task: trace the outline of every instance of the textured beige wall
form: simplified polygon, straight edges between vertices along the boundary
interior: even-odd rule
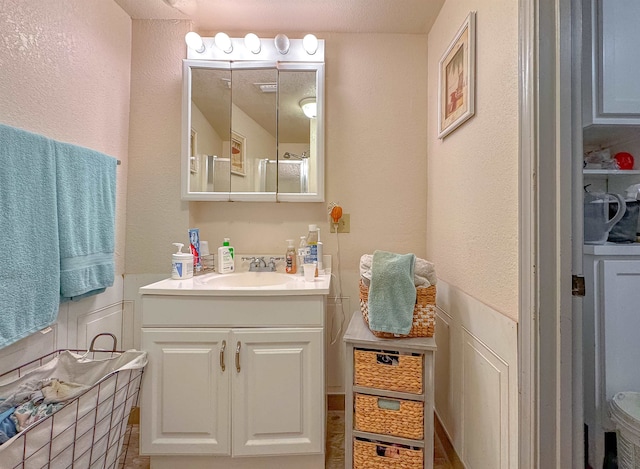
[[[132,20],[132,42],[131,101],[129,155],[129,191],[127,211],[126,273],[163,273],[170,274],[172,242],[187,242],[188,218],[188,204],[180,200],[181,105],[182,87],[182,60],[186,54],[184,36],[190,29],[190,23],[185,21]]]
[[[352,298],[351,307],[357,308],[357,282],[359,257],[364,253],[380,249],[424,255],[426,215],[426,37],[404,35],[318,34],[326,40],[326,201],[339,201],[351,216],[351,232],[340,237],[344,295]],[[309,222],[321,227],[326,253],[335,255],[338,251],[335,235],[329,236],[327,203],[279,203],[180,202],[180,175],[181,61],[185,53],[183,37],[189,26],[186,22],[134,20],[131,98],[130,181],[127,227],[127,273],[167,273],[174,242],[186,242],[188,227],[200,227],[201,235],[215,249],[225,237],[230,237],[237,252],[266,253],[285,253],[287,239],[306,234]]]
[[[111,0],[4,0],[0,8],[0,117],[0,122],[34,132],[58,140],[73,143],[112,155],[122,161],[117,178],[116,247],[116,274],[124,273],[124,254],[127,183],[127,162],[129,98],[131,51],[131,19]]]
[[[518,47],[517,2],[506,0],[466,0],[446,2],[428,36],[428,96],[429,102],[428,155],[427,254],[436,264],[438,275],[449,283],[514,320],[518,318]],[[477,54],[476,113],[472,118],[443,140],[437,139],[437,97],[439,60],[471,9],[477,11]]]

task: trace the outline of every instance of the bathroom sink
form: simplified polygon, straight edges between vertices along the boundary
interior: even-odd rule
[[[253,288],[279,286],[283,286],[295,280],[290,274],[285,274],[277,272],[243,272],[241,273],[236,273],[220,275],[208,279],[206,283],[215,288]]]

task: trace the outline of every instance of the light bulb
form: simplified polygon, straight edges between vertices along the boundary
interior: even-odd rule
[[[203,41],[201,37],[198,33],[191,31],[193,32],[188,32],[185,36],[185,41],[187,46],[198,53],[203,53],[205,50],[205,46]]]
[[[310,98],[305,98],[300,101],[299,104],[304,114],[310,119],[317,117],[317,106],[316,99],[312,97],[308,97]]]
[[[218,32],[215,36],[214,41],[217,47],[224,52],[228,54],[232,52],[233,48],[230,37],[226,33],[222,32]]]
[[[302,43],[305,50],[309,55],[314,55],[316,52],[318,48],[318,40],[316,36],[312,34],[308,34],[304,36]]]
[[[290,45],[290,41],[288,37],[284,34],[280,33],[281,34],[276,35],[274,39],[274,44],[276,48],[280,54],[285,55],[288,53]]]
[[[261,50],[261,44],[260,39],[255,33],[249,33],[245,36],[244,41],[245,47],[254,54],[258,54]]]

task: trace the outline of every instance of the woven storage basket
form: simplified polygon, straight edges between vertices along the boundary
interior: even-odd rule
[[[355,349],[354,354],[354,384],[358,386],[417,394],[421,394],[423,389],[423,355],[402,355],[394,353],[369,351]],[[387,358],[387,360],[379,360],[379,358]]]
[[[414,401],[399,399],[388,399],[383,397],[360,394],[355,395],[355,430],[421,440],[424,434],[424,402]],[[389,404],[400,404],[397,410],[382,408],[387,400]]]
[[[353,458],[353,469],[422,469],[424,462],[424,453],[422,449],[413,449],[401,447],[397,447],[380,443],[365,441],[354,439]],[[397,453],[393,456],[383,456],[378,454],[378,450],[383,451],[387,448]]]
[[[434,284],[428,287],[416,287],[416,304],[414,308],[412,326],[408,335],[399,335],[391,333],[370,330],[376,337],[387,338],[412,337],[433,337],[435,329],[435,310],[436,288]],[[369,326],[368,307],[368,288],[360,278],[359,288],[360,294],[360,308],[365,321]]]

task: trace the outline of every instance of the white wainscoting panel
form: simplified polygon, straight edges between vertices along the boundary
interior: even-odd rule
[[[159,274],[125,274],[124,279],[123,308],[126,313],[131,319],[132,328],[131,333],[131,337],[133,341],[133,348],[140,349],[141,345],[142,312],[141,303],[141,296],[138,288],[170,277],[170,272]]]
[[[48,328],[30,335],[12,344],[0,349],[0,374],[4,373],[54,351],[56,347],[58,324],[54,324]]]
[[[436,412],[466,469],[511,469],[517,467],[518,430],[517,345],[517,323],[470,296],[458,288],[439,279],[437,287],[436,341],[438,345],[435,373],[435,402]]]
[[[110,333],[116,336],[118,350],[132,348],[132,343],[124,340],[125,334],[123,330],[131,328],[132,318],[125,318],[123,311],[123,279],[121,275],[116,275],[113,285],[103,293],[86,298],[79,301],[72,301],[64,304],[68,306],[67,330],[68,334],[68,341],[67,348],[76,349],[83,349],[88,348],[93,338],[100,333]],[[94,345],[98,348],[110,349],[113,345],[110,338],[100,338]]]

